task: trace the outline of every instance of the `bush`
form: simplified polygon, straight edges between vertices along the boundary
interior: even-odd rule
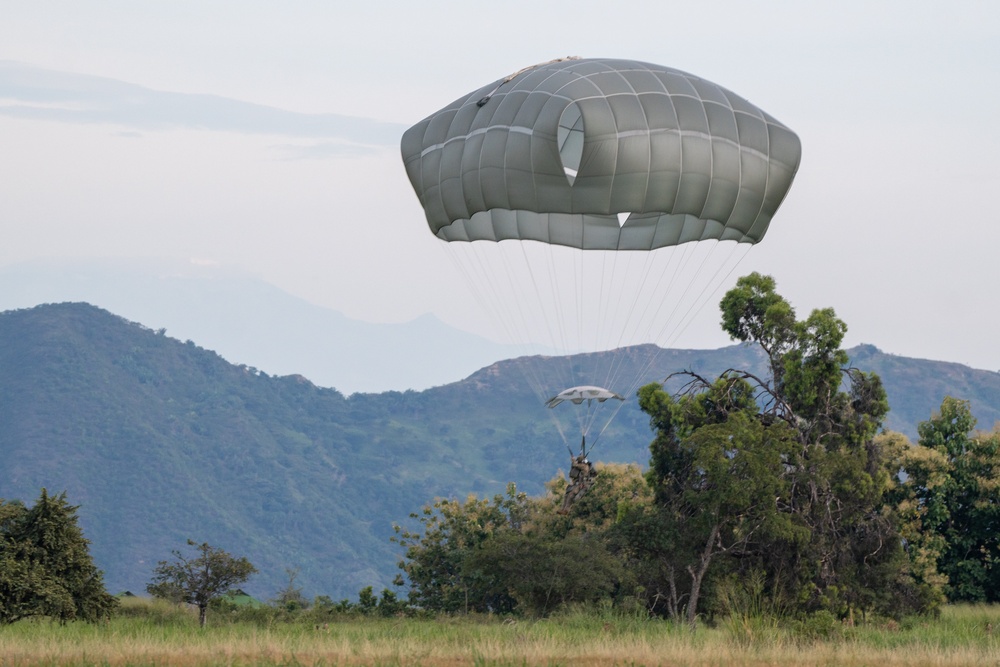
[[[819,610],[792,622],[792,630],[797,637],[812,641],[824,640],[839,637],[842,630],[842,624],[833,613],[826,610]]]
[[[119,605],[114,613],[115,616],[125,618],[140,619],[159,626],[188,624],[196,622],[197,616],[194,609],[184,604],[178,604],[162,599],[131,596],[120,598]]]

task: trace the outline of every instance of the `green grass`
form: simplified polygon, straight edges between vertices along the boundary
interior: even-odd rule
[[[292,620],[273,609],[248,621],[239,613],[209,615],[209,627],[201,630],[193,613],[161,602],[128,600],[112,621],[97,625],[27,621],[0,628],[0,667],[130,666],[191,667],[207,665],[262,666],[322,665],[326,666],[367,665],[416,667],[581,665],[585,667],[659,665],[722,666],[739,665],[876,665],[880,667],[1000,665],[1000,608],[976,605],[947,607],[937,619],[913,619],[902,623],[882,621],[851,626],[838,623],[835,631],[821,639],[793,624],[759,620],[766,630],[750,637],[728,618],[691,633],[683,626],[612,611],[570,611],[545,619],[534,620],[487,617],[449,617],[434,619],[340,617],[318,624],[307,614]]]

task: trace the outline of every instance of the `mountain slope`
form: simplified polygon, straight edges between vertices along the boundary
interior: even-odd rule
[[[426,390],[345,396],[334,390],[317,387],[301,376],[275,377],[226,362],[216,353],[179,341],[86,304],[57,304],[0,314],[0,497],[33,500],[42,486],[67,493],[80,507],[81,522],[110,589],[142,591],[156,562],[192,537],[249,557],[261,571],[248,587],[261,597],[271,596],[286,582],[284,568],[300,568],[299,582],[309,595],[353,596],[364,585],[385,586],[393,577],[399,550],[388,541],[393,524],[435,497],[499,493],[509,481],[534,494],[566,464],[566,446],[524,378],[534,373],[586,378],[588,366],[601,363],[603,353],[556,358],[530,357],[495,363],[458,382]],[[928,418],[946,392],[973,400],[973,411],[987,427],[1000,417],[1000,375],[954,365],[893,357],[867,345],[852,351],[856,366],[883,374],[893,408],[888,426],[913,434],[917,421]],[[753,348],[735,346],[718,350],[664,350],[644,345],[623,351],[620,361],[650,382],[686,368],[710,377],[732,366],[764,374],[762,356]],[[647,463],[648,421],[632,399],[600,440],[595,455],[597,460]]]
[[[454,381],[497,359],[514,355],[514,349],[456,329],[427,314],[405,323],[383,324],[364,322],[299,299],[253,276],[217,267],[164,260],[72,260],[60,259],[0,267],[0,310],[31,307],[41,303],[88,302],[153,328],[166,328],[171,337],[194,340],[234,363],[254,366],[272,374],[305,374],[317,385],[336,388],[345,393],[427,388]]]

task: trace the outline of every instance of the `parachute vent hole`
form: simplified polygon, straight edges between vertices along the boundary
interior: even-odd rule
[[[557,131],[557,142],[563,169],[571,186],[574,184],[582,159],[585,134],[583,117],[579,106],[574,102],[565,108],[562,113]]]

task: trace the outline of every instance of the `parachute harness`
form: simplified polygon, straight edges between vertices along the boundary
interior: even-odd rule
[[[477,102],[477,107],[482,107],[486,105],[494,94],[496,94],[502,86],[508,83],[520,75],[528,71],[547,65],[555,63],[576,60],[580,60],[580,56],[567,56],[569,57],[559,58],[525,67],[509,75],[505,78],[493,89]]]

